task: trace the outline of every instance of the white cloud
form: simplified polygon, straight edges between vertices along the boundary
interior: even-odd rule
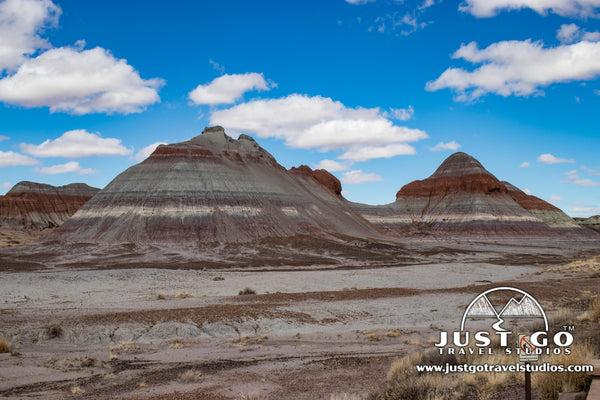
[[[532,195],[533,193],[530,189],[526,188],[522,190],[524,191],[523,192],[528,195]]]
[[[570,171],[565,174],[567,179],[565,182],[571,183],[575,185],[587,187],[594,186],[600,186],[600,182],[594,181],[590,179],[583,179],[578,175],[577,170],[574,170]]]
[[[403,15],[398,13],[393,13],[378,17],[375,20],[375,26],[371,26],[368,30],[372,32],[376,30],[380,33],[391,32],[398,32],[397,35],[407,36],[419,30],[424,28],[432,22],[420,22],[419,19],[424,10],[430,6],[415,9],[412,13],[407,13]]]
[[[47,175],[51,175],[75,172],[79,174],[91,174],[97,172],[92,169],[82,169],[78,162],[72,161],[64,164],[55,165],[50,167],[44,167],[35,169],[39,173]]]
[[[581,40],[595,42],[600,40],[600,32],[597,31],[593,32],[589,32],[580,29],[579,25],[573,24],[563,24],[557,32],[557,39],[563,43],[569,44]]]
[[[25,61],[27,57],[42,49],[51,47],[47,41],[37,34],[45,27],[56,26],[62,10],[50,0],[6,0],[0,3],[0,76],[4,70],[12,71]]]
[[[430,148],[431,151],[447,151],[445,150],[455,151],[461,147],[461,145],[454,141],[452,141],[447,143],[441,142],[434,146],[434,147]]]
[[[144,160],[150,156],[158,146],[162,144],[166,145],[168,143],[162,142],[155,142],[139,150],[133,158],[138,161],[140,162]]]
[[[222,74],[225,72],[225,67],[216,62],[211,59],[210,58],[209,62],[212,66],[214,70]]]
[[[390,114],[392,118],[399,120],[404,121],[410,120],[414,115],[414,109],[412,105],[409,105],[408,108],[402,109],[395,109],[391,108],[390,110]]]
[[[62,47],[49,50],[37,57],[25,61],[18,69],[16,73],[0,80],[0,101],[30,107],[49,107],[52,112],[61,111],[80,115],[92,113],[121,113],[126,114],[140,112],[148,105],[161,101],[156,90],[165,83],[159,79],[144,80],[124,59],[118,60],[108,51],[99,47],[87,51],[71,47]]]
[[[262,74],[256,73],[247,73],[243,74],[227,74],[219,77],[204,85],[199,85],[192,91],[188,95],[194,104],[207,104],[211,105],[218,104],[231,104],[242,97],[244,93],[253,90],[269,90],[273,85],[268,83]]]
[[[582,216],[587,217],[600,214],[600,206],[585,206],[583,207],[576,207],[569,210],[569,213],[572,215]]]
[[[551,197],[550,195],[549,201],[553,203],[559,203],[563,200],[560,196],[552,195]]]
[[[348,3],[358,5],[366,4],[370,2],[374,2],[377,0],[344,0]]]
[[[581,17],[597,17],[596,9],[600,7],[600,0],[467,0],[458,7],[462,11],[467,12],[477,17],[492,17],[504,10],[518,10],[524,8],[529,8],[542,15],[546,15],[549,11],[562,16]]]
[[[361,170],[353,170],[343,174],[342,178],[339,180],[344,184],[358,184],[364,182],[369,182],[382,181],[383,179],[382,177],[374,173],[365,173]]]
[[[9,137],[2,135],[0,135],[0,141],[8,140],[9,138]]]
[[[522,163],[521,163],[519,167],[522,168],[530,167],[531,164],[528,162],[524,162]]]
[[[542,154],[538,157],[537,161],[540,162],[547,164],[568,163],[573,163],[576,161],[573,159],[565,159],[556,157],[552,154],[546,153],[547,154]]]
[[[569,45],[562,45],[555,47],[544,47],[543,42],[524,41],[506,41],[495,43],[484,49],[479,49],[477,43],[473,42],[461,46],[452,56],[456,59],[463,59],[472,63],[482,65],[471,72],[460,68],[450,68],[445,71],[435,80],[427,83],[426,90],[434,91],[446,88],[452,89],[456,94],[455,100],[468,102],[473,101],[488,93],[494,93],[505,97],[513,95],[518,96],[538,95],[543,94],[542,88],[554,83],[594,79],[600,76],[600,43],[584,41]]]
[[[39,161],[27,156],[10,151],[6,152],[0,151],[0,167],[17,166],[35,165],[40,163]]]
[[[314,169],[324,169],[330,172],[344,171],[349,169],[351,167],[347,165],[333,160],[324,159],[314,166]]]
[[[214,111],[210,118],[211,125],[223,125],[227,130],[238,133],[243,131],[264,138],[275,138],[284,140],[287,145],[295,148],[316,149],[322,151],[341,150],[347,152],[338,157],[342,159],[363,160],[366,152],[370,152],[373,158],[391,156],[390,151],[399,154],[414,154],[414,149],[406,142],[414,142],[428,137],[424,131],[394,125],[379,108],[368,109],[359,107],[355,108],[346,107],[341,102],[319,96],[310,97],[303,95],[293,94],[283,98],[256,100],[234,106],[228,109]],[[375,152],[374,148],[382,148],[380,153]],[[361,156],[356,155],[363,149]]]
[[[21,143],[21,152],[38,157],[54,157],[77,158],[93,156],[128,155],[133,151],[124,147],[121,143],[121,139],[109,138],[103,138],[98,134],[90,133],[84,130],[72,130],[65,133],[58,138],[53,140],[48,139],[39,145]]]
[[[572,23],[570,24],[563,24],[557,32],[556,36],[559,41],[563,43],[572,43],[576,41],[580,36],[580,29],[578,25]]]
[[[0,185],[0,190],[7,190],[12,188],[12,186],[9,182],[5,182],[1,184]]]
[[[379,158],[390,158],[399,155],[411,155],[416,153],[415,149],[411,146],[405,143],[398,143],[394,144],[375,146],[352,146],[354,147],[338,157],[339,158],[354,161],[356,162]]]

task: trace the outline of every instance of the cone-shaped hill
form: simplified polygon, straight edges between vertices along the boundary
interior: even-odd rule
[[[0,226],[19,229],[42,229],[58,227],[63,223],[100,190],[81,183],[76,183],[58,187],[34,182],[24,181],[18,183],[5,195],[0,197]]]
[[[182,143],[159,146],[148,159],[120,174],[49,238],[74,242],[88,241],[111,243],[127,242],[144,243],[220,243],[245,242],[268,237],[286,237],[302,234],[324,236],[340,234],[357,237],[381,237],[381,233],[348,206],[348,202],[340,197],[341,186],[338,180],[324,170],[313,171],[307,167],[295,168],[288,171],[250,137],[242,134],[236,141],[227,135],[222,127],[205,128],[201,135]]]
[[[457,152],[448,157],[429,178],[412,182],[404,186],[397,193],[395,202],[387,205],[375,206],[352,203],[353,208],[376,226],[388,230],[411,234],[430,234],[438,236],[473,236],[477,237],[512,236],[544,237],[567,233],[578,235],[595,235],[588,230],[580,228],[577,223],[557,208],[546,202],[533,196],[529,196],[510,184],[500,181],[483,167],[477,160],[465,153]]]

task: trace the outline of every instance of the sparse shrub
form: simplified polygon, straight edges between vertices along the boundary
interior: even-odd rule
[[[238,295],[255,295],[256,293],[256,291],[255,290],[248,287],[246,287],[238,292]]]
[[[371,333],[367,335],[369,341],[374,342],[378,342],[382,340],[382,339],[381,335],[375,333]]]
[[[113,354],[110,354],[109,359],[109,361],[114,361],[118,360],[118,356]]]
[[[167,347],[170,349],[182,349],[187,346],[181,341],[182,340],[177,339],[176,339]]]
[[[134,343],[131,340],[127,340],[129,341],[123,342],[117,346],[112,347],[111,346],[110,351],[117,354],[126,353],[132,354],[134,353],[138,353],[142,351],[141,347]]]
[[[221,281],[225,280],[225,278],[221,276],[216,276],[211,279],[214,281]]]
[[[261,344],[268,339],[268,335],[264,335],[257,337],[251,337],[248,335],[244,335],[244,336],[237,338],[232,339],[231,341],[232,343],[240,346],[244,346],[256,344]]]
[[[77,386],[74,386],[70,388],[70,392],[73,394],[82,394],[86,391]]]
[[[551,400],[556,399],[559,392],[579,391],[585,388],[589,383],[591,378],[586,372],[572,373],[542,373],[532,374],[532,383],[538,392],[540,400]],[[552,355],[549,362],[556,365],[585,364],[594,356],[592,347],[589,341],[574,344],[571,348],[571,354]]]
[[[156,298],[159,300],[165,300],[167,296],[166,295],[165,293],[161,291],[162,292],[157,292],[156,294]]]
[[[49,324],[46,328],[45,333],[46,331],[46,336],[50,339],[57,338],[61,337],[63,333],[62,327],[56,323]]]
[[[178,377],[178,381],[182,383],[186,383],[187,384],[197,382],[201,379],[202,375],[200,371],[196,371],[196,370],[191,369],[181,373]]]
[[[180,298],[182,299],[195,297],[195,295],[187,292],[188,291],[181,291],[174,297],[176,298]]]
[[[10,352],[10,348],[11,344],[8,340],[2,337],[0,337],[0,353],[6,353]]]

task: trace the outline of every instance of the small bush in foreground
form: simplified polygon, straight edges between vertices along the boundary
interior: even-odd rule
[[[164,292],[157,292],[156,294],[156,298],[159,300],[165,300],[167,296],[166,295]]]
[[[245,288],[239,291],[238,295],[255,295],[256,293],[256,291],[255,290],[248,287]]]
[[[186,384],[197,382],[201,379],[202,375],[201,372],[191,369],[181,373],[178,377],[178,381],[182,383],[188,383]]]
[[[188,291],[181,291],[183,292],[179,292],[175,297],[175,298],[179,298],[183,299],[187,298],[191,298],[195,297],[195,295],[187,292]]]
[[[0,337],[0,353],[6,353],[10,352],[10,347],[11,343],[6,339],[2,337]]]
[[[46,331],[46,336],[50,339],[57,338],[61,337],[63,333],[62,327],[56,323],[53,323],[46,327],[45,333]]]

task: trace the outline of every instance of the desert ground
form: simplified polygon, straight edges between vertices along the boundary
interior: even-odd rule
[[[359,398],[383,387],[391,362],[411,352],[433,347],[441,329],[456,330],[466,305],[480,292],[496,286],[513,286],[527,291],[540,301],[550,316],[564,309],[583,312],[600,290],[600,275],[591,267],[573,268],[572,261],[589,259],[600,253],[596,243],[541,242],[532,244],[456,241],[445,243],[421,241],[418,245],[413,242],[400,248],[368,249],[344,258],[332,248],[319,254],[285,251],[262,252],[266,261],[249,263],[241,246],[226,264],[215,263],[208,254],[203,260],[189,261],[185,251],[164,253],[157,249],[136,249],[126,258],[123,248],[96,250],[105,255],[87,259],[75,251],[60,257],[46,250],[4,249],[0,254],[0,336],[10,341],[12,353],[0,354],[0,396],[9,399],[302,399]]]

